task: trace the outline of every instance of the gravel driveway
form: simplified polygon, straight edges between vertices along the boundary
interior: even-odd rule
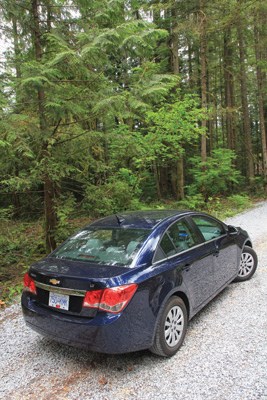
[[[267,202],[262,202],[251,210],[226,221],[241,226],[249,231],[259,258],[259,267],[254,277],[248,282],[231,284],[214,300],[190,322],[187,335],[184,344],[178,353],[171,359],[159,358],[145,351],[125,355],[113,356],[90,353],[55,343],[40,336],[25,326],[18,303],[0,313],[0,399],[33,399],[44,400],[83,399],[98,400],[140,399],[226,400],[242,400],[267,399]]]

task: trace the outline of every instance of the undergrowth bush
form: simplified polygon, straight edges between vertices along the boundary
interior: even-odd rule
[[[194,195],[188,196],[186,196],[185,199],[178,202],[178,208],[181,209],[188,209],[193,210],[206,208],[206,203],[204,197],[201,193],[199,193]]]
[[[93,185],[91,184],[87,186],[85,198],[83,202],[83,209],[87,211],[91,215],[95,217],[103,216],[125,210],[138,209],[139,207],[139,200],[140,191],[137,178],[133,175],[131,171],[121,167],[117,174],[110,178],[108,182],[102,185]]]
[[[194,178],[192,184],[188,188],[189,195],[195,195],[198,193],[202,193],[206,201],[211,197],[222,195],[233,192],[234,187],[238,185],[240,186],[241,180],[241,173],[233,166],[236,156],[233,150],[226,149],[217,149],[212,151],[211,156],[207,158],[206,162],[201,162],[201,157],[197,156],[190,158],[191,167],[189,171],[193,178]]]
[[[56,243],[60,243],[66,239],[72,232],[72,227],[69,221],[75,211],[76,203],[75,199],[72,193],[69,193],[68,196],[61,196],[58,201],[57,204],[56,210],[57,214],[57,219],[58,219],[57,223],[56,236],[55,234],[56,239]]]
[[[19,294],[22,288],[22,281],[23,275],[28,268],[29,264],[45,255],[45,249],[42,228],[41,224],[37,222],[33,223],[17,222],[6,219],[1,219],[0,223],[0,300],[9,301],[17,294]]]

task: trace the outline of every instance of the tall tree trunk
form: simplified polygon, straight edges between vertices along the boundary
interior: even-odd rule
[[[171,36],[171,59],[172,71],[174,75],[179,75],[179,57],[178,53],[179,49],[178,23],[178,10],[174,7],[171,13],[172,17]],[[171,181],[174,194],[177,200],[182,200],[184,197],[184,173],[183,156],[181,155],[178,160],[176,165],[173,165],[171,169]]]
[[[162,165],[158,166],[158,172],[160,189],[160,193],[163,198],[165,198],[168,196],[169,192],[169,165]]]
[[[177,164],[177,175],[179,178],[179,180],[177,186],[177,200],[185,199],[184,198],[185,195],[184,190],[184,162],[183,155],[181,154]]]
[[[20,54],[19,37],[17,25],[17,20],[15,16],[13,14],[12,19],[12,32],[14,48],[15,58],[15,62],[16,78],[20,78],[21,76],[21,65],[18,59],[18,58]]]
[[[179,47],[178,24],[178,13],[176,8],[173,8],[171,13],[172,17],[171,36],[171,58],[172,72],[177,75],[179,74],[179,57],[178,53]]]
[[[258,89],[258,99],[259,115],[261,136],[262,152],[262,172],[264,183],[264,188],[266,194],[267,192],[267,143],[266,130],[264,110],[264,91],[263,74],[261,66],[261,62],[263,61],[262,52],[262,47],[260,27],[263,27],[263,21],[258,11],[255,16],[254,27],[255,46],[256,64],[257,87]]]
[[[232,150],[236,150],[236,138],[235,121],[233,113],[235,108],[234,95],[233,64],[233,49],[231,45],[231,29],[227,28],[224,35],[224,86],[225,90],[224,95],[224,99],[226,111],[226,125],[227,143],[227,147]]]
[[[153,161],[153,168],[154,176],[156,184],[157,196],[157,197],[160,201],[162,198],[160,183],[159,169],[157,164],[156,161]]]
[[[48,171],[45,171],[43,176],[44,194],[45,231],[45,239],[47,252],[50,252],[55,249],[56,245],[55,236],[56,224],[57,222],[55,206],[55,186],[53,181],[49,175]],[[45,112],[45,92],[43,87],[38,87],[38,108],[39,120],[40,134],[43,141],[42,152],[41,156],[45,166],[49,160],[48,141],[47,124]],[[35,58],[37,62],[41,63],[42,59],[42,53],[41,34],[40,21],[38,9],[38,4],[37,0],[32,0],[33,28],[33,37],[35,54]]]
[[[240,20],[237,25],[238,43],[239,47],[240,67],[240,76],[241,98],[243,118],[243,127],[245,148],[246,160],[246,174],[248,179],[251,186],[253,185],[254,171],[254,165],[252,143],[251,128],[251,124],[249,112],[248,99],[247,77],[246,74],[246,58],[244,41],[243,32],[243,27],[242,20]]]
[[[193,55],[192,42],[190,38],[187,39],[188,47],[188,71],[189,85],[190,89],[193,89],[195,85],[195,80],[193,76],[193,59],[192,61]]]
[[[17,24],[17,20],[16,18],[13,14],[11,19],[12,25],[12,33],[14,50],[15,58],[15,64],[14,62],[16,75],[17,80],[21,78],[21,69],[19,59],[18,60],[20,53],[19,38]],[[21,205],[20,201],[20,197],[18,192],[13,192],[12,196],[14,209],[14,216],[15,218],[20,216]],[[20,91],[19,88],[16,88],[16,98],[15,113],[19,114],[21,112],[22,108],[22,99],[20,95]],[[19,177],[19,170],[18,163],[15,159],[14,166],[14,170],[15,176]]]
[[[207,23],[205,11],[205,0],[199,0],[199,7],[200,29],[200,57],[201,79],[201,104],[203,109],[207,110],[207,46],[206,27]],[[201,140],[201,158],[202,162],[206,162],[207,158],[207,138],[206,134],[203,134]],[[207,126],[207,120],[203,119],[201,122],[202,127],[206,132]]]

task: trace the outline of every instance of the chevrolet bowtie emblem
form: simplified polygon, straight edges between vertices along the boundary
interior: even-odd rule
[[[52,279],[50,279],[49,282],[54,285],[60,284],[60,281],[54,278]]]

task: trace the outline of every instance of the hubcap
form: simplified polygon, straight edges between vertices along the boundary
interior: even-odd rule
[[[165,329],[165,339],[168,346],[173,347],[177,345],[181,337],[184,327],[184,317],[182,309],[178,306],[173,306],[175,307],[171,308],[167,315],[165,322],[164,331]]]
[[[240,264],[239,271],[238,275],[241,277],[244,277],[248,275],[252,270],[254,266],[254,261],[253,256],[249,253],[244,252],[243,254],[242,252]]]

